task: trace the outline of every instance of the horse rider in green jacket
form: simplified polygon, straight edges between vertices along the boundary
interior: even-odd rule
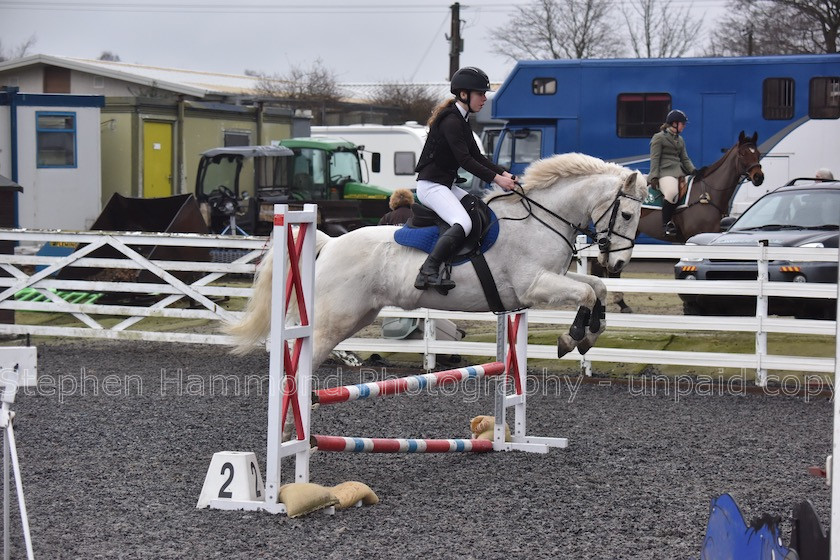
[[[648,183],[663,193],[662,218],[664,234],[668,237],[674,237],[677,233],[677,228],[672,219],[679,194],[679,178],[696,173],[696,168],[687,154],[685,142],[681,134],[688,122],[685,113],[679,110],[673,110],[668,113],[665,123],[661,125],[660,131],[651,138],[650,145],[650,172],[648,176]]]

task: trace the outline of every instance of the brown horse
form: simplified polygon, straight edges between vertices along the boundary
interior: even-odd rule
[[[702,177],[695,179],[686,204],[676,209],[673,220],[678,229],[677,237],[665,237],[662,224],[661,211],[643,206],[637,234],[644,233],[653,238],[682,243],[695,234],[707,232],[719,232],[721,218],[727,214],[731,200],[742,178],[749,179],[754,185],[759,186],[763,183],[764,175],[759,161],[760,153],[756,144],[758,136],[756,132],[750,137],[746,137],[744,131],[741,131],[737,142],[716,162],[708,166]],[[622,292],[614,292],[613,299],[623,312],[633,312],[624,301]],[[617,278],[621,274],[609,274],[605,277]]]

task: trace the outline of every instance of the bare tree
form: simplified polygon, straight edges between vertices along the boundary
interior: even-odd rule
[[[309,69],[294,64],[286,74],[267,74],[246,69],[246,74],[254,76],[258,78],[256,86],[257,93],[263,96],[281,98],[294,101],[309,101],[319,103],[333,103],[338,101],[341,97],[336,77],[333,71],[325,67],[320,59],[317,59]]]
[[[27,40],[15,47],[8,50],[2,46],[2,40],[0,40],[0,62],[21,58],[27,55],[28,51],[34,46],[37,41],[36,35],[32,35]]]
[[[286,74],[268,74],[251,70],[245,70],[246,74],[257,78],[255,86],[255,92],[258,96],[271,99],[276,103],[295,109],[310,109],[313,113],[313,124],[325,124],[328,108],[336,107],[341,99],[341,95],[334,72],[324,66],[321,60],[317,59],[310,68],[293,65]]]
[[[118,54],[114,53],[110,51],[103,51],[97,60],[103,61],[120,62],[121,60]]]
[[[386,124],[398,124],[412,120],[421,123],[425,123],[434,107],[439,101],[426,86],[404,83],[400,84],[380,84],[371,97],[371,103],[385,107],[396,107],[398,111],[390,115]]]
[[[626,21],[631,47],[637,58],[674,58],[683,56],[692,47],[702,28],[703,18],[694,18],[690,16],[691,5],[680,8],[674,6],[672,0],[631,0],[626,6],[622,6],[621,10]]]
[[[837,53],[838,33],[840,29],[840,2],[836,0],[778,0],[778,3],[792,10],[811,23],[811,27],[805,29],[804,40],[811,43],[813,48],[812,52]]]
[[[781,54],[836,53],[838,34],[840,27],[840,2],[835,0],[730,0],[727,15],[719,21],[711,36],[707,54],[713,56],[744,56]]]
[[[514,60],[524,59],[593,58],[616,56],[620,51],[620,41],[610,21],[612,5],[608,0],[536,0],[531,4],[515,8],[514,15],[507,24],[492,30],[491,42],[496,53]]]

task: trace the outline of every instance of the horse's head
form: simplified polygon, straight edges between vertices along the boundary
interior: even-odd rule
[[[755,186],[760,186],[764,180],[764,176],[759,159],[761,155],[756,144],[758,136],[756,131],[749,139],[742,130],[739,136],[737,151],[737,160],[738,170],[742,175],[747,177]]]
[[[598,259],[600,265],[611,272],[620,272],[630,260],[641,212],[641,205],[645,195],[646,187],[646,182],[643,176],[637,172],[633,172],[626,177],[614,196],[595,206],[592,216],[592,220],[595,226],[596,238],[600,253]]]

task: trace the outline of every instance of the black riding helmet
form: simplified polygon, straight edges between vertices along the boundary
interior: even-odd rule
[[[671,124],[675,122],[680,122],[685,123],[687,122],[687,118],[684,112],[676,109],[669,112],[666,118],[666,123]]]
[[[457,91],[462,90],[471,90],[485,92],[490,90],[489,78],[485,72],[475,67],[465,67],[456,71],[452,77],[450,91],[457,96]]]
[[[472,111],[469,107],[470,97],[472,91],[487,92],[490,88],[489,79],[486,73],[475,67],[464,67],[455,72],[451,80],[450,91],[457,96],[459,91],[467,91],[467,98],[466,102],[468,111]]]

